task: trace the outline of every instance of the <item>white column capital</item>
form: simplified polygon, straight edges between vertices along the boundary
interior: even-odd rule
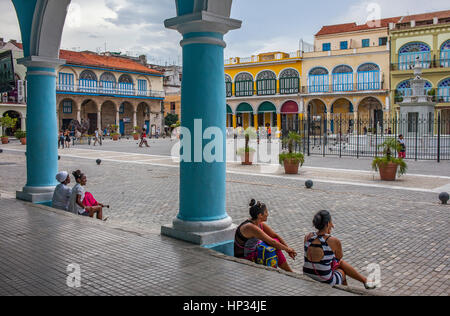
[[[223,16],[222,16],[205,11],[202,11],[191,14],[184,15],[169,19],[164,22],[166,28],[173,29],[179,31],[183,35],[190,33],[203,32],[214,32],[224,34],[231,30],[238,29],[242,26],[242,21]]]
[[[49,68],[56,68],[66,63],[66,61],[61,59],[57,59],[39,56],[31,56],[23,58],[17,60],[18,63],[28,67]]]

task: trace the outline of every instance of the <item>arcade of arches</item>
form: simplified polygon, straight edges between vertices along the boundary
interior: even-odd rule
[[[131,135],[134,131],[134,127],[146,128],[147,133],[154,135],[161,127],[162,120],[161,109],[161,103],[157,100],[143,100],[136,99],[97,97],[91,98],[57,95],[57,106],[58,126],[59,130],[63,130],[67,129],[72,120],[78,120],[80,123],[89,121],[89,127],[88,134],[92,135],[97,128],[103,130],[107,129],[112,131],[111,127],[115,125],[119,126],[117,130],[121,135]]]
[[[233,103],[230,99],[227,105],[227,128],[243,127],[245,129],[251,126],[256,128],[269,125],[273,128],[280,130],[298,130],[300,121],[305,120],[309,117],[312,122],[322,122],[330,132],[353,132],[356,120],[359,119],[361,129],[380,126],[387,117],[385,106],[381,99],[377,97],[369,96],[371,97],[361,97],[349,99],[345,97],[331,98],[305,98],[299,101],[289,100],[284,100],[280,102],[270,101],[259,101],[254,103],[250,100]]]

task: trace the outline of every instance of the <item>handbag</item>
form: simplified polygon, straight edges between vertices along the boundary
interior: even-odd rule
[[[259,264],[270,267],[277,268],[278,266],[278,258],[276,254],[277,249],[268,245],[264,242],[260,242],[257,246],[257,256],[256,263]]]

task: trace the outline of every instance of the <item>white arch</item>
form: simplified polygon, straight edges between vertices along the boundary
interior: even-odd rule
[[[34,15],[30,39],[30,55],[55,59],[59,59],[59,55],[62,33],[69,5],[72,0],[37,0]]]

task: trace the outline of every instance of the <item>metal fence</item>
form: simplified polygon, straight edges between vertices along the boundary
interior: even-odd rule
[[[309,117],[299,121],[295,125],[299,130],[293,130],[303,136],[304,142],[296,149],[307,155],[314,155],[344,157],[373,157],[382,156],[383,152],[379,145],[389,138],[398,138],[403,135],[406,147],[406,159],[423,160],[450,160],[450,120],[448,115],[444,117],[421,117],[412,113],[405,117],[389,119],[390,120],[363,118],[356,118],[352,115],[340,114],[333,114],[328,121],[325,117]],[[285,128],[282,133],[282,137],[286,137],[289,131]]]

